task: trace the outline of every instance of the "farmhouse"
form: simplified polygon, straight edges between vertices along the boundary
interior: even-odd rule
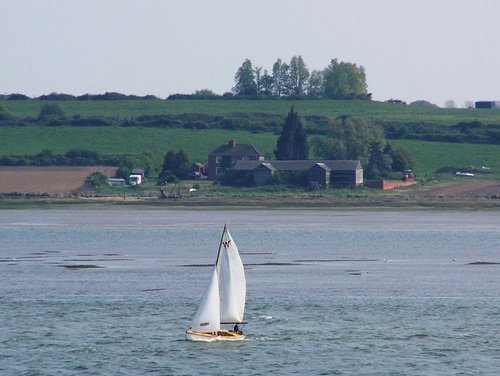
[[[219,146],[217,149],[209,153],[208,158],[208,178],[214,180],[226,171],[234,166],[237,161],[260,161],[264,159],[264,154],[259,151],[251,144],[237,144],[235,139],[231,139],[227,144]]]
[[[253,177],[253,181],[255,185],[265,185],[270,183],[277,172],[298,173],[302,172],[307,173],[307,179],[309,186],[333,187],[336,188],[355,187],[363,184],[363,169],[359,160],[269,160],[263,161],[237,160],[231,170],[241,174],[252,173]]]

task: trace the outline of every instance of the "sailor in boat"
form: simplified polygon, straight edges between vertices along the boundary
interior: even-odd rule
[[[236,323],[233,329],[234,331],[235,332],[239,334],[240,332],[238,324]]]

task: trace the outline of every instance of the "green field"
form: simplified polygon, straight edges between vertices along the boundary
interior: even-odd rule
[[[269,133],[261,133],[257,134],[241,131],[211,130],[164,129],[154,128],[120,127],[52,127],[29,126],[27,127],[0,127],[0,155],[15,155],[36,154],[45,148],[62,155],[69,150],[76,148],[88,149],[103,154],[138,154],[146,151],[162,155],[171,148],[186,149],[191,161],[207,162],[208,153],[231,138],[235,138],[240,143],[251,143],[265,154],[267,159],[272,159],[277,136]],[[497,173],[491,175],[500,179],[500,145],[463,144],[406,140],[389,140],[393,147],[403,145],[411,151],[417,162],[416,171],[420,177],[433,178],[437,168],[445,166],[467,167],[471,165],[478,166],[487,166]]]
[[[490,168],[493,173],[481,176],[493,178],[500,178],[500,145],[481,145],[475,144],[434,142],[405,140],[389,140],[392,146],[403,145],[412,153],[416,161],[416,171],[420,178],[433,178],[438,176],[435,173],[438,168],[447,166],[464,167],[474,166],[477,167],[486,166]],[[450,174],[440,174],[439,179],[446,178],[453,176]]]
[[[117,100],[113,101],[95,100],[44,101],[38,100],[0,100],[0,106],[4,107],[10,114],[18,118],[37,117],[43,104],[50,103],[58,103],[68,116],[80,115],[84,117],[97,116],[124,118],[137,117],[143,115],[176,115],[188,113],[215,115],[225,115],[237,113],[258,113],[280,115],[285,116],[293,104],[301,117],[320,116],[337,117],[343,115],[353,115],[375,119],[388,122],[407,123],[428,123],[450,125],[460,122],[478,120],[485,124],[492,123],[500,124],[500,109],[450,109],[392,104],[383,102],[346,100]]]
[[[157,153],[163,155],[170,149],[186,149],[191,161],[207,162],[209,152],[213,150],[221,144],[227,142],[233,137],[240,143],[249,143],[254,145],[270,158],[274,150],[277,136],[266,133],[257,134],[241,131],[168,129],[129,127],[52,127],[28,126],[26,127],[0,127],[0,155],[17,155],[36,154],[45,149],[50,150],[58,154],[63,154],[72,149],[79,148],[95,151],[105,155],[128,154],[138,154],[144,152]]]

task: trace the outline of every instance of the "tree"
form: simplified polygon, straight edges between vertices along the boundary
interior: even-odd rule
[[[370,143],[376,141],[385,145],[385,139],[383,133],[383,129],[369,120],[357,117],[346,116],[342,116],[329,121],[327,131],[325,137],[316,137],[314,141],[315,154],[326,159],[335,159],[354,160],[359,159],[363,165],[367,162],[370,154],[369,147]]]
[[[250,60],[246,59],[238,70],[235,75],[235,86],[233,90],[236,95],[245,95],[249,96],[256,95],[257,91],[256,76]]]
[[[166,154],[164,158],[162,168],[159,176],[163,179],[166,179],[172,175],[178,178],[186,178],[191,171],[192,167],[187,154],[182,148],[178,153],[175,149],[170,149]]]
[[[182,149],[176,154],[175,159],[175,164],[173,169],[174,175],[178,177],[179,178],[186,178],[191,171],[191,164],[189,160],[189,158],[186,152]]]
[[[389,153],[384,151],[389,151],[389,149],[384,150],[381,143],[377,141],[370,142],[370,154],[368,164],[365,170],[365,175],[369,178],[378,178],[387,176],[391,170],[391,162],[390,158]]]
[[[311,72],[308,83],[307,88],[307,95],[313,97],[319,97],[322,95],[323,91],[324,84],[323,79],[323,73],[324,72],[315,70]]]
[[[258,94],[266,96],[270,96],[273,95],[273,88],[274,82],[273,77],[269,74],[267,70],[264,70],[264,72],[260,79],[259,92]]]
[[[256,94],[260,94],[261,90],[261,79],[263,67],[256,67],[254,68],[255,78]]]
[[[86,177],[85,182],[86,184],[92,188],[98,188],[106,186],[110,185],[109,184],[109,178],[105,173],[101,172],[95,172]]]
[[[218,96],[216,93],[211,90],[207,89],[203,89],[199,90],[196,90],[192,95],[193,97],[200,98],[217,98]]]
[[[390,151],[390,155],[392,160],[392,171],[403,171],[409,169],[414,169],[414,160],[413,156],[407,148],[401,145],[396,148]]]
[[[52,120],[56,120],[64,118],[65,114],[60,105],[56,103],[48,104],[50,103],[42,105],[38,118],[45,121]]]
[[[337,59],[333,59],[328,67],[323,72],[324,83],[323,94],[326,98],[337,99],[347,99],[364,98],[368,97],[365,71],[362,66],[359,67],[355,64],[343,62],[338,63]]]
[[[288,76],[288,83],[289,87],[288,90],[291,95],[301,96],[305,95],[306,89],[307,81],[310,75],[309,71],[301,56],[293,56],[290,62]]]
[[[308,150],[307,135],[304,129],[301,121],[298,115],[294,110],[294,107],[292,106],[287,116],[280,136],[277,141],[277,146],[274,152],[276,159],[281,160],[303,160],[308,158]]]
[[[13,119],[12,115],[1,105],[0,106],[0,121],[5,121]]]
[[[160,177],[164,179],[168,176],[172,174],[174,169],[176,157],[176,151],[172,149],[170,149],[166,154],[164,158],[162,169],[160,173]]]
[[[473,109],[475,106],[474,102],[470,100],[466,100],[464,103],[463,107],[467,109]]]
[[[454,109],[456,108],[456,104],[454,100],[450,99],[451,100],[447,100],[444,105],[446,106],[444,107],[450,109]]]
[[[286,90],[286,84],[288,80],[288,70],[289,68],[287,64],[282,62],[281,59],[277,59],[273,66],[272,75],[274,87],[273,94],[278,97],[285,96],[287,95]]]

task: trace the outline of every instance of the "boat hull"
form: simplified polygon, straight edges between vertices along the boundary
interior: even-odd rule
[[[245,339],[245,335],[241,332],[236,332],[232,330],[221,330],[217,332],[206,332],[196,331],[190,329],[186,331],[186,339],[192,341],[214,342],[215,341],[239,341]]]

